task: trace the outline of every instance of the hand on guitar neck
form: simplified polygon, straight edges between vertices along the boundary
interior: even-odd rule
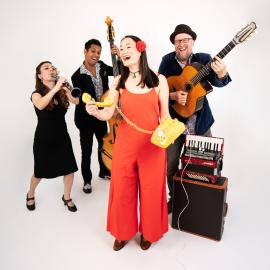
[[[212,91],[211,82],[207,84],[207,80],[203,80],[212,70],[216,73],[217,77],[222,81],[227,78],[228,75],[226,66],[222,60],[235,46],[245,41],[253,34],[257,27],[255,22],[252,22],[239,31],[229,43],[212,59],[208,63],[203,65],[199,63],[193,62],[189,65],[185,66],[182,71],[181,74],[167,77],[167,79],[170,91],[170,97],[177,101],[172,106],[176,113],[185,118],[189,118],[191,116],[196,112],[202,109],[204,101],[205,96]],[[182,90],[188,93],[186,101],[184,105],[180,103],[185,101],[180,98],[181,90]],[[217,87],[221,87],[225,85],[221,85]]]
[[[111,54],[113,55],[117,55],[120,60],[120,52],[117,46],[113,44],[113,46],[111,48]]]
[[[227,68],[224,62],[220,57],[216,56],[215,55],[214,61],[211,63],[211,67],[216,74],[219,79],[221,79],[225,77],[228,73]]]

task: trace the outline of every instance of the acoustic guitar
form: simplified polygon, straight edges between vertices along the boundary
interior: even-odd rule
[[[110,170],[111,170],[111,166],[112,160],[113,150],[115,142],[117,130],[121,123],[121,119],[118,115],[114,115],[108,120],[109,132],[104,136],[103,141],[103,146],[101,150],[101,154],[102,160],[105,166]],[[107,17],[105,23],[107,24],[108,28],[107,32],[108,36],[108,40],[110,44],[110,49],[114,44],[114,29],[112,25],[112,21],[110,17]],[[119,73],[117,63],[116,55],[112,54],[111,54],[113,70],[113,76],[116,77]],[[108,89],[103,95],[101,98],[102,103],[104,103],[107,98],[109,91]]]
[[[212,91],[212,88],[208,82],[201,82],[201,80],[209,74],[211,70],[211,63],[215,60],[214,56],[213,60],[208,63],[204,66],[202,66],[198,63],[193,63],[185,67],[180,75],[167,77],[170,92],[175,92],[181,90],[189,94],[187,96],[187,101],[185,105],[181,105],[175,102],[172,106],[177,113],[182,117],[187,118],[191,116],[202,108],[205,95]],[[248,39],[257,27],[255,22],[251,22],[237,33],[234,37],[216,56],[223,58],[238,44]]]

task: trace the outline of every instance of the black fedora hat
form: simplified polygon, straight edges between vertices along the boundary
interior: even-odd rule
[[[185,33],[190,35],[193,39],[194,40],[196,40],[197,36],[196,34],[188,25],[184,24],[180,24],[176,26],[174,31],[170,36],[170,40],[174,45],[174,42],[175,36],[181,33]]]

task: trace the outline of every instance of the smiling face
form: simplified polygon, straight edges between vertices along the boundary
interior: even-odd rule
[[[43,83],[46,82],[56,81],[55,80],[55,79],[57,75],[57,70],[52,64],[47,62],[41,65],[39,70],[38,77]]]
[[[136,46],[136,42],[131,38],[125,38],[121,41],[120,48],[120,57],[124,66],[128,67],[132,67],[133,66],[138,68],[139,66],[141,53],[137,50]]]
[[[184,63],[188,63],[187,62],[189,58],[192,53],[192,49],[194,45],[194,41],[191,36],[185,33],[181,33],[181,34],[176,35],[174,41],[176,55],[179,60]]]
[[[97,45],[93,44],[92,44],[88,50],[85,49],[84,51],[85,57],[85,61],[86,65],[91,66],[93,66],[99,61],[101,53],[101,47]]]

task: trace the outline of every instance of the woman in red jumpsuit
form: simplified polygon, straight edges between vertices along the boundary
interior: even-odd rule
[[[168,114],[168,97],[169,93],[166,78],[162,75],[156,75],[148,66],[145,48],[145,43],[135,36],[127,36],[122,39],[120,46],[120,56],[123,64],[120,69],[120,75],[115,78],[110,89],[109,95],[114,101],[114,105],[100,110],[91,102],[86,105],[87,112],[101,120],[107,120],[114,114],[115,106],[120,98],[121,110],[124,118],[117,132],[116,141],[114,148],[112,163],[109,202],[108,210],[107,229],[115,238],[113,249],[118,250],[124,247],[127,242],[136,235],[139,229],[141,236],[140,246],[144,250],[148,249],[152,242],[158,241],[168,230],[168,217],[166,201],[166,151],[150,142],[151,133]],[[139,198],[139,218],[138,215],[138,196]]]

